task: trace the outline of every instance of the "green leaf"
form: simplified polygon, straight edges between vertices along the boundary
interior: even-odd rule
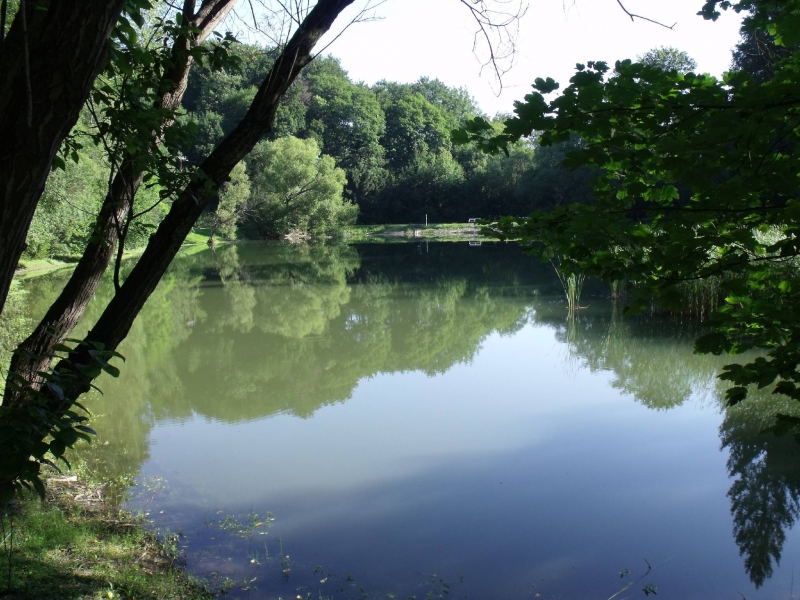
[[[740,386],[736,386],[727,390],[726,394],[727,406],[734,406],[747,398],[747,388]]]
[[[545,78],[547,79],[537,78],[536,79],[533,87],[538,91],[543,94],[547,94],[559,89],[559,85],[556,81],[549,77]],[[585,67],[584,65],[578,64],[577,69],[582,72]]]
[[[782,437],[789,433],[797,433],[800,428],[800,418],[788,415],[777,414],[775,424],[759,432],[763,434],[771,433],[778,437]]]
[[[52,454],[57,458],[61,458],[66,450],[66,446],[64,442],[58,439],[53,439],[50,443],[49,447]]]
[[[103,366],[103,370],[108,373],[115,378],[120,376],[120,370],[116,367],[110,364],[106,363]]]

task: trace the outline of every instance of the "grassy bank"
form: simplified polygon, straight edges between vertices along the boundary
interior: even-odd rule
[[[78,261],[80,257],[76,256],[42,259],[21,259],[15,273],[15,277],[22,280],[40,276],[59,270],[73,268]],[[187,237],[183,245],[184,247],[203,246],[207,245],[209,237],[200,233],[192,232]],[[144,252],[145,246],[123,252],[123,261],[140,256]],[[222,244],[222,239],[217,242]]]
[[[17,600],[40,599],[63,600],[80,598],[105,599],[125,598],[134,599],[209,599],[213,597],[202,584],[187,578],[179,566],[176,545],[172,539],[160,540],[144,528],[144,523],[121,510],[104,496],[105,486],[79,475],[50,477],[47,498],[43,503],[33,495],[21,499],[11,510],[14,547],[11,556],[11,587],[8,586],[8,554],[3,552],[0,573],[0,597]],[[6,537],[9,532],[9,517],[4,522]]]
[[[492,241],[492,239],[480,236],[477,227],[472,223],[422,224],[406,224],[360,225],[346,227],[342,235],[347,242],[357,242],[361,241],[378,242],[406,241],[420,238],[439,241]],[[23,280],[41,276],[57,271],[74,268],[80,257],[76,256],[42,259],[21,259],[17,268],[15,278]],[[184,252],[206,248],[209,238],[206,230],[189,234],[183,245]],[[124,252],[123,260],[139,257],[145,251],[143,247]],[[216,244],[220,245],[231,242],[217,237]]]

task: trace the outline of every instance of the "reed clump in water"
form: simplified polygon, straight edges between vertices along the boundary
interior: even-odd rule
[[[566,297],[568,306],[568,310],[572,311],[586,308],[585,306],[580,306],[580,300],[585,280],[585,275],[573,273],[568,274],[562,273],[554,263],[552,263],[555,270],[564,290]]]

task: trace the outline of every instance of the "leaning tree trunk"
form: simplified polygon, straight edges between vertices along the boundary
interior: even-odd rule
[[[107,40],[126,0],[22,0],[19,11],[0,49],[0,312],[4,305],[17,264],[24,249],[26,236],[54,158],[63,141],[76,122],[96,77],[108,61]]]
[[[150,240],[143,254],[119,290],[111,300],[95,325],[68,360],[61,361],[54,368],[72,373],[75,381],[63,389],[66,402],[53,397],[52,405],[63,411],[83,393],[89,390],[93,377],[79,366],[92,364],[91,344],[100,344],[108,351],[115,350],[128,333],[136,317],[155,288],[218,187],[227,180],[231,171],[271,128],[282,97],[300,72],[313,58],[312,52],[316,43],[329,30],[338,15],[355,0],[319,0],[284,47],[255,97],[245,117],[200,166],[200,176],[186,187]]]
[[[39,387],[38,374],[50,366],[53,348],[72,332],[83,314],[115,252],[121,224],[127,219],[133,205],[133,200],[144,175],[133,156],[126,153],[123,158],[98,214],[92,235],[66,286],[29,337],[21,343],[13,357],[9,369],[9,378],[12,373],[23,378],[35,389]],[[156,108],[167,109],[170,113],[179,107],[185,92],[193,60],[190,49],[204,41],[235,4],[236,0],[205,0],[194,15],[194,0],[185,0],[183,12],[185,20],[198,30],[193,38],[182,37],[175,40],[172,50],[171,68],[163,74],[159,88],[165,91],[156,103]],[[13,386],[6,385],[4,404],[14,404],[19,393]],[[161,135],[161,131],[153,131],[156,143]],[[164,122],[163,127],[169,126],[170,122]]]
[[[93,328],[67,359],[61,360],[54,368],[61,385],[56,393],[51,387],[43,388],[49,404],[36,406],[36,412],[40,414],[41,424],[36,430],[43,438],[49,432],[48,427],[54,416],[65,415],[81,395],[90,389],[95,373],[97,348],[112,352],[126,336],[134,320],[157,285],[188,234],[221,183],[225,181],[234,167],[271,128],[281,99],[302,68],[312,60],[312,51],[316,43],[330,28],[336,17],[355,0],[319,0],[283,49],[259,90],[245,117],[201,165],[200,175],[185,188],[151,239],[138,262],[110,302]],[[4,458],[9,465],[25,465],[29,463],[30,446],[40,442],[29,438],[23,444],[11,445],[12,455]],[[0,491],[12,489],[19,474],[7,467],[0,482]]]

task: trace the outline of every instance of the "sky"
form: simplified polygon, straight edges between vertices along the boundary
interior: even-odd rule
[[[616,0],[528,0],[529,8],[520,23],[514,66],[503,78],[502,92],[489,69],[481,70],[481,63],[472,52],[475,23],[466,7],[458,0],[388,0],[375,10],[380,20],[353,24],[325,52],[339,58],[352,79],[370,84],[382,79],[400,82],[413,82],[423,76],[439,79],[449,86],[465,87],[487,115],[512,112],[514,102],[529,92],[535,77],[551,77],[565,86],[574,71],[575,63],[603,59],[611,64],[617,59],[634,58],[655,47],[672,46],[685,51],[698,63],[698,71],[719,75],[729,68],[732,49],[738,39],[740,17],[732,12],[725,13],[715,22],[706,21],[696,14],[703,4],[703,0],[622,0],[627,10],[675,27],[670,29],[638,19],[633,22],[622,10]],[[340,17],[339,24],[348,22],[367,0],[361,0]]]

